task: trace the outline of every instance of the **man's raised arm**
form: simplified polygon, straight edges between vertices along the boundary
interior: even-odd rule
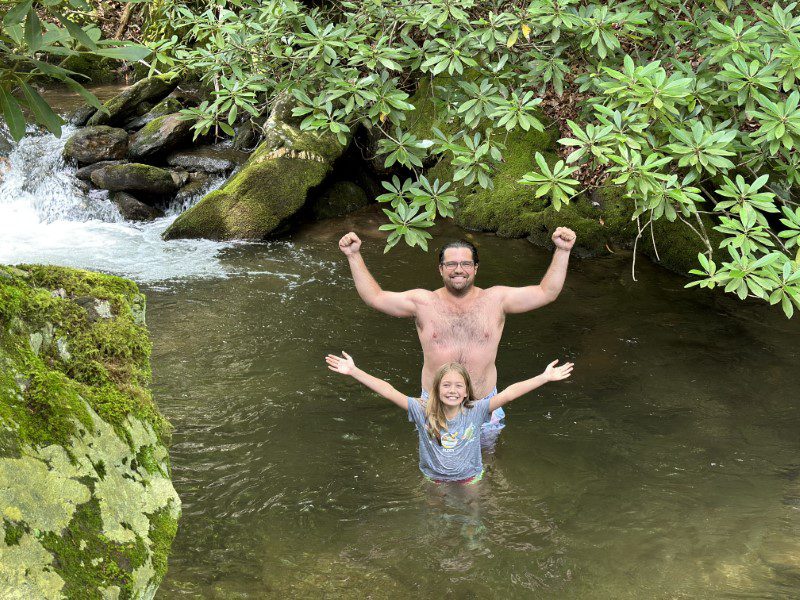
[[[556,248],[550,265],[540,284],[523,287],[502,287],[504,313],[517,313],[526,312],[543,306],[555,300],[562,290],[566,275],[570,253],[575,242],[576,236],[572,230],[564,227],[559,227],[554,232],[552,238]]]
[[[382,290],[368,270],[360,253],[361,241],[355,233],[349,232],[342,237],[339,242],[339,248],[347,257],[355,285],[359,295],[367,305],[389,315],[399,317],[411,317],[416,315],[416,305],[413,299],[413,291],[399,292],[390,292]]]

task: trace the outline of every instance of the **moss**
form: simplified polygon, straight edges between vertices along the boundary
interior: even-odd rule
[[[417,89],[409,101],[414,107],[414,111],[409,114],[403,125],[403,129],[421,139],[431,138],[434,127],[448,135],[456,132],[457,128],[452,121],[442,120],[442,116],[448,114],[441,106],[442,102],[441,98],[446,95],[447,86],[453,85],[453,81],[446,77],[441,76],[436,78],[432,82],[430,78],[424,78],[419,81]]]
[[[177,86],[178,82],[174,74],[168,73],[166,74],[142,79],[103,104],[104,111],[98,111],[88,120],[88,125],[100,125],[118,122],[133,113],[138,106],[143,102],[156,99],[160,100],[168,94]]]
[[[164,508],[149,515],[150,526],[149,535],[153,554],[152,560],[156,581],[160,582],[166,573],[167,569],[167,559],[172,542],[177,532],[177,521],[171,513],[170,508]]]
[[[101,589],[114,584],[121,589],[120,598],[133,598],[132,578],[131,573],[148,561],[149,553],[145,543],[138,535],[135,542],[119,543],[108,540],[102,533],[103,525],[98,500],[93,498],[77,508],[69,525],[61,535],[51,532],[41,535],[41,543],[53,556],[52,567],[64,581],[63,594],[68,598],[102,599]]]
[[[91,180],[97,187],[113,191],[139,191],[154,194],[171,194],[177,190],[177,186],[169,170],[141,163],[125,163],[123,164],[110,164],[92,172],[90,176]]]
[[[152,446],[148,445],[146,446],[142,446],[137,453],[131,468],[138,470],[139,467],[143,468],[148,474],[159,474],[164,476],[168,475],[162,471],[161,464],[156,458],[154,454],[154,450]]]
[[[260,162],[251,161],[223,187],[204,197],[198,204],[181,214],[165,232],[164,239],[188,238],[229,239],[262,239],[277,229],[281,223],[302,207],[310,190],[321,184],[332,168],[325,162],[279,157]]]
[[[3,369],[0,378],[4,400],[0,407],[0,416],[5,423],[13,423],[19,440],[30,445],[66,444],[75,431],[75,419],[86,427],[91,427],[91,421],[82,405],[84,400],[124,438],[125,419],[131,415],[149,422],[163,442],[168,440],[169,426],[159,413],[146,386],[151,378],[149,359],[151,347],[144,324],[138,324],[134,307],[140,307],[144,300],[134,283],[120,278],[67,268],[44,266],[20,266],[25,278],[4,266],[0,270],[12,276],[0,279],[0,315],[3,323],[24,322],[28,331],[13,333],[7,329],[0,331],[0,355],[16,369]],[[26,335],[48,326],[55,330],[51,339],[62,338],[69,340],[69,360],[64,361],[55,343],[43,344],[38,354],[33,351]],[[113,318],[92,320],[88,311],[73,300],[82,297],[96,298],[110,303]]]
[[[29,526],[23,522],[16,522],[5,518],[3,519],[4,539],[6,546],[15,546],[20,544],[20,540],[22,536],[30,532]]]

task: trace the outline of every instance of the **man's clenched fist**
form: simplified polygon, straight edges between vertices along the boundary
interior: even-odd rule
[[[345,255],[350,256],[356,254],[360,251],[361,241],[354,232],[349,232],[342,237],[339,241],[339,248]]]

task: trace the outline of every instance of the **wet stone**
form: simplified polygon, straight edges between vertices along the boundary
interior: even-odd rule
[[[106,126],[97,126],[82,129],[76,132],[66,143],[63,152],[64,159],[74,159],[82,164],[90,164],[108,160],[116,160],[124,158],[128,149],[128,135],[125,130]]]
[[[70,124],[77,126],[85,126],[90,118],[93,116],[97,109],[89,105],[85,105],[75,110],[67,119]]]
[[[160,209],[146,204],[132,195],[125,192],[113,192],[110,198],[118,209],[123,218],[130,221],[151,221],[164,215]]]
[[[131,158],[140,158],[154,155],[168,151],[189,137],[193,121],[182,119],[178,113],[174,113],[156,118],[132,136],[129,144],[128,153]]]
[[[141,192],[150,195],[161,196],[173,194],[177,189],[171,173],[167,170],[139,163],[129,163],[127,164],[110,165],[95,171],[91,175],[91,180],[97,187],[113,191]]]
[[[126,164],[128,160],[117,160],[115,161],[103,161],[88,165],[77,170],[75,174],[78,179],[85,181],[90,181],[92,173],[107,166],[112,165]]]
[[[215,146],[204,146],[193,149],[180,151],[170,154],[167,159],[168,165],[181,167],[192,170],[210,173],[218,173],[232,170],[237,166],[247,161],[250,155],[246,152],[229,148],[222,148]]]

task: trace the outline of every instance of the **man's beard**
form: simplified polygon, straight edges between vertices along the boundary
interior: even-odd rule
[[[449,277],[445,279],[445,287],[449,290],[459,295],[465,293],[472,287],[473,283],[470,279],[466,277],[458,283],[455,282]]]

